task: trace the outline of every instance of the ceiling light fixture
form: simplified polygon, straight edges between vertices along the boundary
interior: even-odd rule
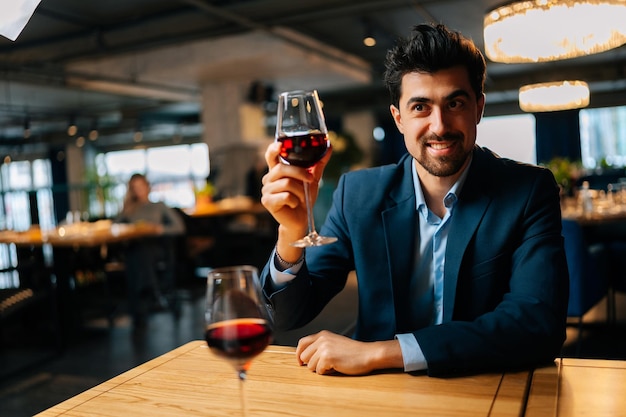
[[[511,63],[540,62],[570,58],[603,52],[620,46],[626,43],[626,1],[622,0],[530,0],[514,2],[497,8],[487,13],[484,19],[484,31],[485,51],[488,58],[495,62]]]
[[[69,121],[67,132],[68,136],[74,136],[76,135],[78,130],[74,116],[71,116],[70,119],[70,123]]]
[[[99,135],[97,128],[97,123],[95,119],[92,123],[91,129],[89,132],[88,137],[90,141],[96,141]]]
[[[519,93],[519,104],[521,109],[526,112],[543,112],[564,110],[582,108],[588,106],[590,93],[587,83],[583,81],[559,81],[557,82],[550,82],[527,85],[520,88]]]
[[[376,45],[377,41],[373,34],[372,25],[369,19],[363,19],[363,24],[365,29],[364,34],[363,40],[362,41],[364,45],[368,47],[372,47]]]
[[[363,39],[363,44],[368,47],[372,47],[376,45],[376,40],[372,34],[367,32]]]
[[[364,45],[368,47],[372,47],[376,45],[376,40],[373,36],[369,35],[366,35],[363,39],[363,41]]]

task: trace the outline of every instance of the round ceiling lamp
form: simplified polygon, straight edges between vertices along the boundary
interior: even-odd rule
[[[552,82],[532,84],[521,87],[519,91],[519,105],[522,110],[528,112],[541,112],[556,111],[582,108],[588,106],[590,94],[587,83],[583,81],[559,81],[557,82]]]
[[[620,46],[626,43],[626,0],[529,0],[513,2],[497,8],[487,13],[484,19],[484,31],[485,51],[488,58],[494,62],[511,63],[540,62],[572,58],[606,51]]]

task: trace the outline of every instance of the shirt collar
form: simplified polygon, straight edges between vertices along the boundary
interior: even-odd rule
[[[470,155],[470,161],[458,179],[450,189],[444,198],[444,206],[449,209],[455,205],[458,199],[458,196],[466,179],[473,159],[472,155]],[[416,200],[416,210],[418,211],[427,209],[420,181],[414,164],[412,164],[412,175]]]

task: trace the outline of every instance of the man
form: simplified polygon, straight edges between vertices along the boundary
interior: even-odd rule
[[[353,339],[325,331],[301,338],[295,351],[299,362],[317,373],[362,374],[384,368],[402,368],[406,371],[426,370],[431,377],[533,366],[554,359],[564,342],[568,293],[568,275],[562,239],[558,188],[550,171],[504,159],[475,145],[477,129],[484,107],[485,60],[471,41],[440,25],[416,25],[409,38],[399,43],[387,56],[385,80],[391,94],[391,112],[409,153],[398,164],[353,172],[342,176],[321,235],[338,237],[337,243],[303,250],[289,244],[305,234],[306,222],[302,180],[316,187],[329,155],[310,172],[278,163],[279,144],[271,144],[265,153],[270,172],[264,177],[262,202],[279,223],[277,247],[262,273],[263,287],[278,329],[301,327],[317,315],[331,298],[344,287],[348,273],[354,269],[358,278],[359,312]]]

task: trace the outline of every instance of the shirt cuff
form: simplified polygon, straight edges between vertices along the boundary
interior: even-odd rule
[[[399,341],[403,357],[404,371],[407,372],[423,370],[427,369],[428,367],[425,357],[414,335],[410,333],[405,334],[399,334],[395,336],[395,339]]]
[[[277,265],[276,251],[275,248],[271,255],[272,262],[270,262],[270,275],[275,286],[275,287],[279,288],[290,281],[294,279],[296,275],[302,267],[304,260],[302,260],[293,266],[283,271],[278,270]]]

